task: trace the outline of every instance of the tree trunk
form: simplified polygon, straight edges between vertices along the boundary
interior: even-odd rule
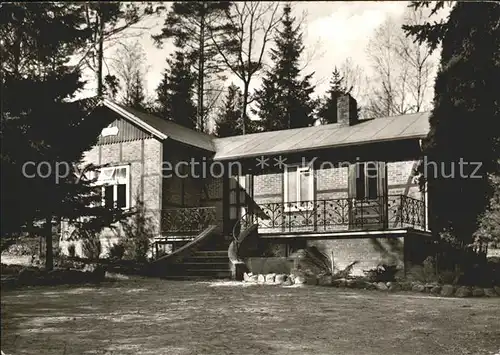
[[[103,93],[103,45],[104,39],[103,35],[104,29],[104,21],[102,20],[102,16],[100,16],[99,19],[100,23],[99,24],[99,35],[98,33],[99,39],[98,51],[97,56],[98,56],[97,83],[97,95],[102,97]]]
[[[198,128],[200,132],[204,132],[204,69],[205,71],[204,64],[205,59],[204,52],[204,46],[205,38],[204,34],[205,28],[205,14],[204,11],[200,20],[201,25],[200,25],[199,48],[198,78]],[[205,3],[203,6],[206,7]]]
[[[249,88],[249,82],[244,81],[244,84],[242,112],[241,122],[242,126],[242,134],[245,135],[246,133],[246,128],[247,108],[248,104]]]
[[[53,270],[53,257],[52,224],[52,216],[47,216],[45,220],[44,229],[44,234],[46,243],[46,254],[45,267],[46,271],[50,271]]]
[[[204,71],[203,67],[204,67],[203,63],[204,59],[203,58],[203,53],[202,55],[200,51],[200,66],[198,74],[198,103],[197,107],[198,115],[197,121],[198,119],[198,129],[200,132],[204,132],[204,106],[203,102],[204,98],[204,91],[203,93],[204,85],[204,76],[203,71]]]

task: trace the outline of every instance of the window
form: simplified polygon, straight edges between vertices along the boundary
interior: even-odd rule
[[[245,212],[242,209],[244,205],[245,197],[245,176],[234,176],[229,178],[229,219],[234,220],[242,217]]]
[[[104,205],[108,208],[112,208],[114,204],[114,186],[105,186],[103,187],[104,191]]]
[[[313,172],[311,167],[287,166],[286,165],[284,175],[284,194],[285,210],[304,208],[312,207],[312,200],[314,200],[314,187]],[[293,206],[288,203],[297,202]]]
[[[127,193],[127,185],[125,184],[118,184],[117,187],[117,195],[116,200],[117,206],[121,208],[125,208],[127,204],[127,197],[126,199]]]
[[[383,165],[376,162],[367,162],[363,163],[357,163],[355,171],[355,195],[356,199],[360,200],[367,199],[376,199],[382,195],[382,191],[379,191],[380,187],[380,183],[379,182],[382,177],[383,171]]]
[[[95,184],[102,187],[103,205],[110,208],[114,206],[117,208],[122,208],[126,209],[130,207],[130,187],[129,166],[118,166],[116,167],[108,167],[99,169],[97,180]]]

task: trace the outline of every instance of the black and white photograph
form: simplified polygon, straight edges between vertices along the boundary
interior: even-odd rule
[[[1,218],[1,355],[500,355],[500,1],[62,1],[0,2]]]

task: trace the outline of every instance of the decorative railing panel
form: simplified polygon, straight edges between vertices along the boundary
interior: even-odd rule
[[[402,201],[401,204],[402,207],[401,210],[400,222],[401,226],[406,227],[410,226],[411,227],[425,229],[426,218],[425,205],[422,201],[406,196],[401,196]]]
[[[369,200],[359,200],[348,198],[282,203],[278,202],[258,204],[252,215],[246,218],[258,223],[259,233],[273,233],[328,232],[354,230],[378,230],[404,228],[425,229],[425,205],[424,201],[401,195],[391,195]]]
[[[215,207],[197,207],[193,208],[174,208],[162,210],[162,232],[166,234],[189,234],[198,233],[205,229],[210,225],[216,224],[216,211]]]

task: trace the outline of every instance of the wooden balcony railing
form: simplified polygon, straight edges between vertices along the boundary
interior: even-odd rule
[[[210,225],[216,224],[216,211],[215,207],[195,207],[191,208],[171,208],[162,210],[161,223],[163,234],[185,234],[187,235],[200,233]]]
[[[409,228],[424,230],[426,225],[425,216],[426,212],[424,201],[403,195],[390,195],[368,200],[359,200],[347,198],[294,202],[278,202],[258,204],[253,207],[253,211],[246,216],[245,224],[257,223],[259,233],[288,233],[313,232],[317,233],[324,232],[359,230],[379,230]]]

